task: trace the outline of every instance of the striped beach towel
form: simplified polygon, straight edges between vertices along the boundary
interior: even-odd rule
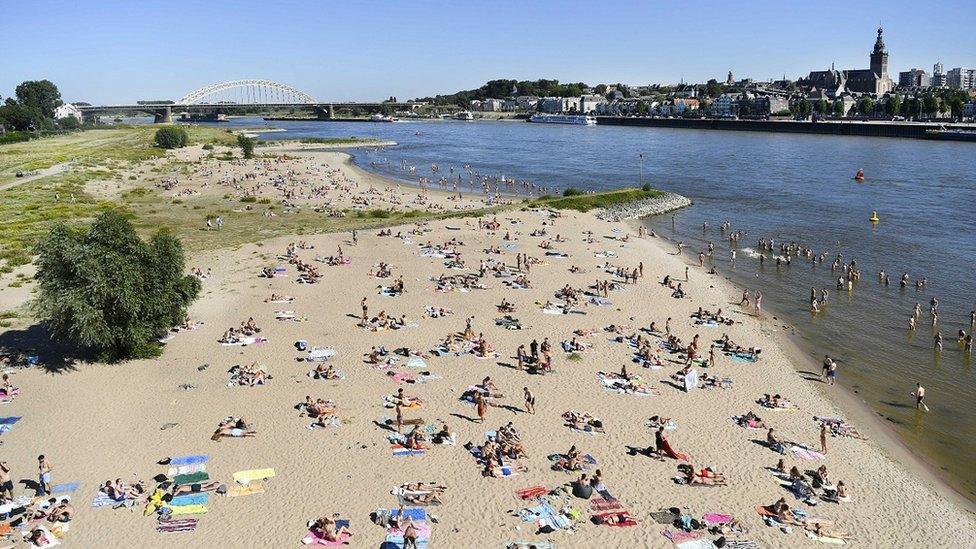
[[[179,519],[177,520],[172,520],[159,523],[156,527],[156,531],[160,533],[180,533],[191,532],[195,530],[198,523],[198,519]]]
[[[170,459],[169,465],[174,466],[197,464],[205,463],[209,461],[209,456],[205,455],[190,455],[186,456],[176,457]]]

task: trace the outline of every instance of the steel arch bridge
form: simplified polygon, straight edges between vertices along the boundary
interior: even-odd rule
[[[243,79],[213,84],[196,90],[184,96],[177,101],[175,105],[186,105],[227,103],[245,105],[261,104],[266,105],[271,104],[310,105],[318,103],[311,96],[295,88],[269,80],[253,79]]]

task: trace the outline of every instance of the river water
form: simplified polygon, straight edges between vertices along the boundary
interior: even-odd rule
[[[387,149],[351,151],[360,166],[388,176],[416,182],[419,177],[440,178],[453,165],[467,182],[466,166],[479,173],[531,181],[538,186],[602,190],[640,184],[643,153],[643,180],[655,187],[689,196],[696,204],[674,215],[644,220],[659,234],[683,242],[693,252],[715,244],[714,263],[719,271],[752,290],[762,289],[765,306],[795,322],[810,354],[829,354],[839,362],[839,382],[862,397],[922,459],[929,463],[968,498],[976,501],[976,387],[971,359],[955,341],[958,330],[970,331],[969,312],[976,308],[976,148],[975,144],[902,139],[599,126],[591,127],[502,122],[427,121],[390,123],[270,122],[287,132],[265,134],[268,139],[303,137],[374,137],[399,143]],[[792,265],[760,264],[753,252],[760,237],[797,243],[828,255],[823,264],[794,258]],[[845,263],[855,258],[862,274],[852,291],[838,290],[831,263],[837,253]],[[745,234],[738,243],[734,269],[729,260],[730,243],[718,229],[724,220]],[[809,312],[810,287],[829,289],[829,304],[818,315]],[[930,413],[917,412],[910,394],[918,381],[925,385]],[[923,310],[915,335],[909,336],[907,322],[917,302]],[[928,301],[938,298],[938,327],[932,328]],[[945,337],[944,351],[936,354],[932,339],[937,328]],[[252,127],[265,124],[258,119],[238,119],[228,124]],[[851,177],[859,167],[867,174],[864,183],[855,183]],[[884,268],[892,283],[884,287],[877,275]],[[912,283],[902,290],[898,279],[907,272]],[[880,224],[867,221],[873,210],[878,212]],[[925,277],[926,287],[917,291],[914,281]],[[432,174],[431,163],[440,165],[440,173]]]

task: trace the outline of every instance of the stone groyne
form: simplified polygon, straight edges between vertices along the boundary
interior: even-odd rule
[[[673,193],[665,192],[655,197],[642,199],[631,202],[616,204],[606,208],[597,214],[597,217],[606,221],[619,221],[627,219],[633,219],[662,214],[692,205],[693,203],[689,198]]]

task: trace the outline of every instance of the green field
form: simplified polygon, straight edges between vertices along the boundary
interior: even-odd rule
[[[384,210],[348,211],[345,217],[330,217],[306,207],[297,213],[283,213],[279,201],[238,198],[229,194],[221,197],[193,196],[177,199],[162,197],[155,185],[163,177],[188,174],[193,165],[174,161],[152,168],[148,174],[125,177],[122,172],[146,160],[166,156],[164,151],[152,145],[153,135],[158,126],[135,126],[96,130],[0,146],[0,185],[9,184],[0,194],[0,271],[9,272],[13,267],[31,262],[33,246],[55,223],[85,224],[104,209],[119,208],[129,214],[135,226],[145,235],[164,228],[182,239],[189,252],[233,247],[282,235],[296,235],[368,229],[419,221],[481,215],[519,208],[534,207],[584,211],[657,195],[657,191],[632,189],[564,197],[545,197],[509,206],[463,212],[389,211]],[[222,129],[192,126],[187,128],[191,143],[234,146],[237,136]],[[16,171],[38,170],[70,161],[69,170],[18,184],[14,175]],[[85,186],[95,181],[127,190],[107,198],[97,198]],[[206,219],[221,215],[225,222],[221,231],[205,231]],[[215,151],[217,159],[233,159],[228,148]],[[362,142],[355,138],[343,138],[329,143]],[[278,214],[272,218],[263,215],[268,208]]]

